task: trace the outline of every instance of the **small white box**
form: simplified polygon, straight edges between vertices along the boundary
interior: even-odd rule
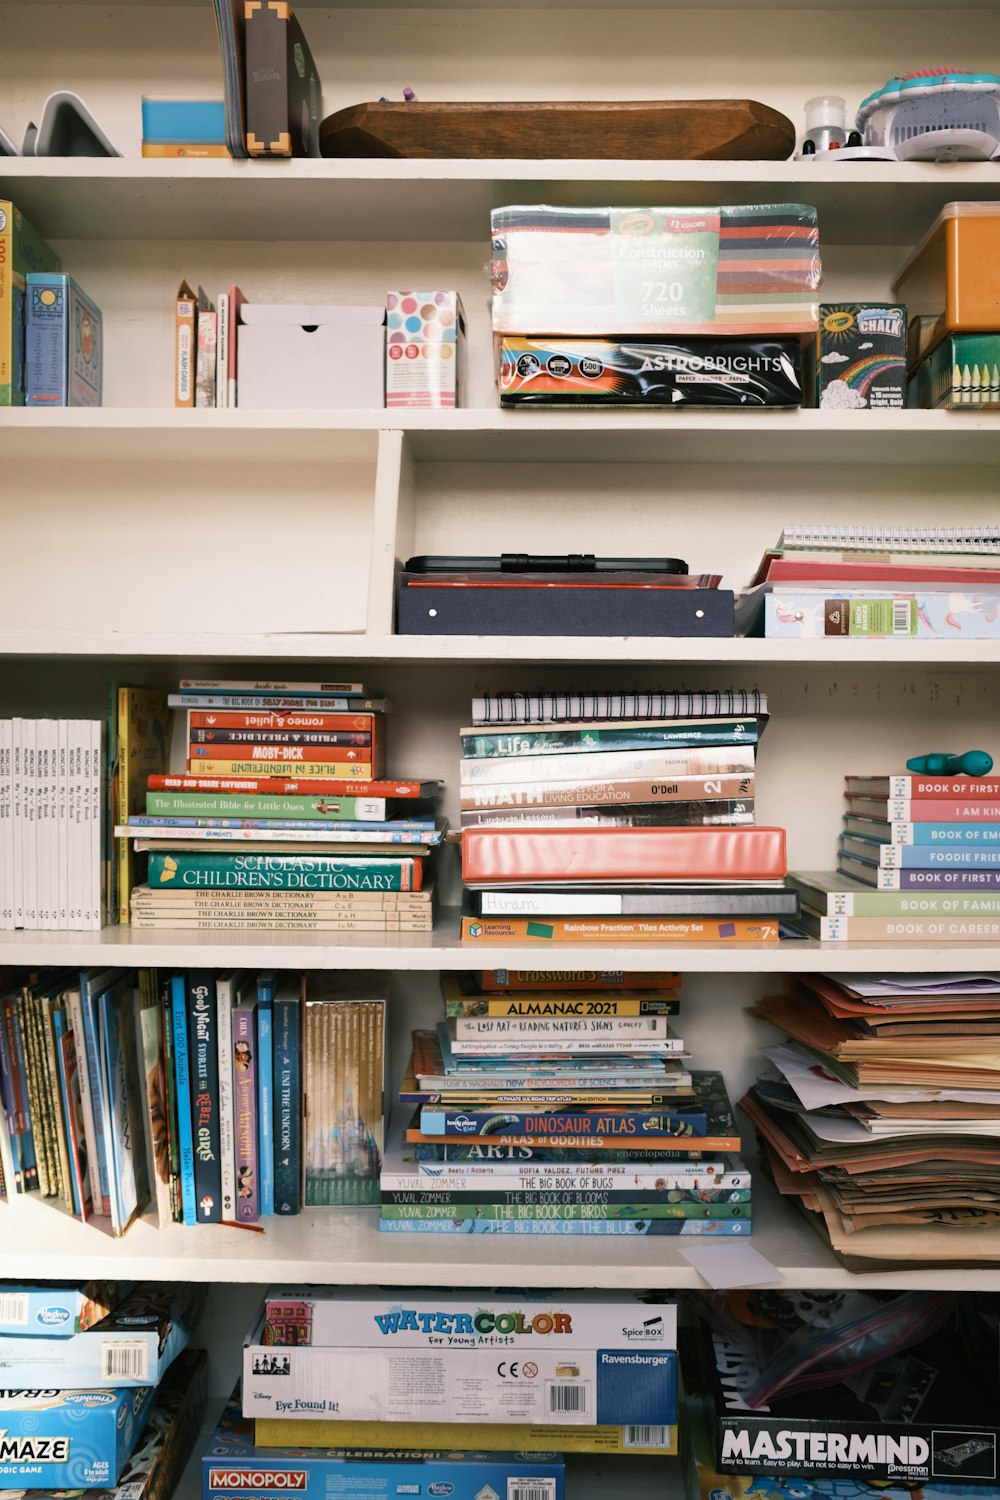
[[[238,406],[247,409],[381,409],[384,405],[384,308],[371,306],[283,305],[247,303],[242,307],[238,338]]]

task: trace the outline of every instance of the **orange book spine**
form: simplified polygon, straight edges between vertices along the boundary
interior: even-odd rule
[[[564,882],[576,883],[655,882],[686,880],[727,882],[778,880],[788,874],[784,829],[761,827],[642,827],[634,828],[521,826],[465,828],[462,837],[462,874],[466,883]]]
[[[579,971],[566,971],[493,969],[479,972],[479,986],[482,991],[492,993],[519,991],[585,991],[594,989],[621,990],[638,990],[677,989],[681,984],[683,976],[678,972],[642,972],[597,970]]]
[[[264,777],[282,778],[291,777],[317,778],[330,777],[350,785],[355,779],[362,784],[370,782],[375,769],[368,761],[356,763],[346,760],[326,761],[309,759],[286,762],[269,754],[269,758],[241,759],[229,759],[217,752],[226,748],[214,746],[189,746],[188,770],[195,776]]]
[[[192,761],[211,760],[251,760],[288,763],[317,762],[342,763],[365,768],[358,772],[372,779],[372,755],[370,746],[356,747],[341,745],[302,745],[231,743],[213,741],[209,743],[194,743],[189,746],[189,757]],[[353,774],[353,772],[339,773],[331,770],[331,774]]]
[[[778,941],[777,921],[721,920],[650,918],[595,918],[567,919],[462,917],[461,938],[474,941],[524,941],[602,943],[649,942],[696,943],[721,942],[769,943]]]

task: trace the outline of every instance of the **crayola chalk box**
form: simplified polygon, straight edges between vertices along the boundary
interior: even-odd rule
[[[270,1497],[296,1496],[304,1500],[395,1500],[396,1496],[448,1496],[456,1500],[563,1500],[564,1461],[558,1453],[483,1452],[365,1448],[357,1449],[325,1448],[306,1453],[295,1447],[254,1447],[252,1438],[253,1424],[241,1416],[238,1395],[233,1396],[202,1458],[202,1500],[238,1499],[255,1500],[264,1492]]]
[[[105,1488],[116,1483],[146,1424],[157,1395],[155,1387],[134,1389],[0,1391],[0,1489],[22,1486],[30,1488]]]
[[[22,1337],[64,1338],[83,1332],[105,1317],[124,1294],[126,1289],[121,1283],[110,1281],[93,1281],[82,1284],[55,1284],[34,1286],[0,1281],[0,1334],[13,1334]]]
[[[596,1349],[557,1347],[499,1347],[283,1347],[261,1343],[262,1318],[243,1344],[242,1410],[247,1417],[284,1417],[351,1422],[398,1422],[423,1421],[468,1424],[510,1422],[565,1427],[649,1424],[665,1430],[676,1424],[676,1354],[663,1348],[617,1347]],[[532,1372],[525,1379],[525,1359]]]
[[[802,403],[801,354],[799,340],[723,338],[712,339],[646,340],[504,336],[497,341],[498,381],[501,406],[539,405],[600,407],[611,405],[743,407],[797,407]]]
[[[816,342],[816,385],[817,403],[820,407],[839,410],[901,408],[906,405],[906,343],[907,309],[902,305],[822,304]]]
[[[269,1289],[265,1298],[262,1343],[282,1346],[513,1349],[530,1353],[537,1348],[582,1348],[586,1349],[638,1347],[670,1350],[676,1347],[676,1306],[673,1302],[645,1301],[638,1294],[577,1291],[555,1296],[543,1292],[508,1295],[485,1292],[397,1292],[388,1297],[378,1289],[299,1286]]]

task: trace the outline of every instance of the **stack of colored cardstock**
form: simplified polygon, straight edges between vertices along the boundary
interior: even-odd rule
[[[592,716],[580,720],[544,695],[490,704],[489,726],[462,730],[462,873],[470,894],[461,935],[472,940],[613,941],[777,941],[779,916],[795,913],[798,899],[780,885],[785,872],[784,830],[753,827],[756,749],[767,706],[761,694],[619,694],[609,701],[583,698]]]
[[[443,977],[446,1017],[434,1033],[415,1032],[412,1064],[401,1088],[381,1181],[381,1229],[390,1232],[663,1235],[747,1235],[751,1218],[749,1175],[737,1159],[708,1155],[739,1151],[740,1141],[720,1074],[687,1072],[683,1043],[669,1026],[680,1005],[669,975],[631,976],[631,987],[565,977],[558,988],[502,989],[491,975]]]
[[[392,1446],[399,1449],[515,1450],[525,1457],[550,1450],[555,1441],[562,1452],[650,1452],[665,1455],[676,1451],[676,1306],[670,1301],[625,1292],[505,1293],[476,1290],[385,1293],[371,1288],[297,1287],[270,1290],[262,1313],[243,1342],[242,1413],[254,1419],[257,1447]]]
[[[740,1104],[759,1131],[776,1187],[825,1233],[835,1254],[852,1270],[908,1265],[993,1263],[1000,1260],[1000,1191],[998,1185],[1000,1118],[1000,979],[995,975],[802,975],[794,994],[763,999],[750,1012],[782,1030],[792,1040],[765,1052],[780,1077],[760,1079]]]
[[[824,909],[820,891],[803,896],[813,911],[812,924],[821,923],[821,936],[912,942],[968,943],[1000,938],[1000,778],[901,776],[850,776],[845,779],[846,812],[838,845],[838,872]],[[861,894],[869,895],[865,916],[845,909]],[[830,899],[844,911],[829,910]],[[876,892],[882,904],[872,905]]]
[[[366,697],[361,683],[184,681],[169,706],[187,711],[187,773],[149,776],[145,815],[136,815],[114,832],[149,854],[148,882],[132,892],[132,923],[140,927],[322,930],[379,932],[429,930],[433,920],[433,882],[425,876],[425,859],[445,831],[431,810],[440,782],[383,779],[385,700]]]
[[[785,639],[819,639],[851,636],[884,639],[997,639],[1000,635],[1000,530],[995,525],[973,525],[940,527],[786,526],[777,547],[767,552],[749,586],[742,591],[736,603],[737,634]]]

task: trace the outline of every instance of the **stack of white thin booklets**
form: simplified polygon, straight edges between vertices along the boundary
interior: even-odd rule
[[[968,640],[1000,640],[1000,525],[971,525],[940,527],[830,526],[786,526],[777,547],[767,552],[749,586],[740,594],[736,614],[739,634],[792,639],[843,637]]]
[[[102,804],[103,764],[101,721],[15,718],[0,720],[0,929],[93,930],[101,927]]]

